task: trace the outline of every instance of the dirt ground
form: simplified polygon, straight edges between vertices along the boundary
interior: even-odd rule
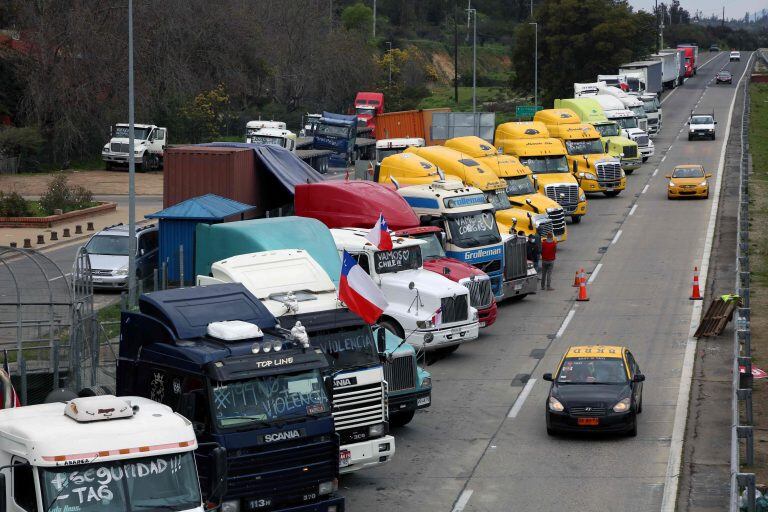
[[[80,185],[92,191],[94,195],[128,195],[128,172],[123,170],[110,171],[100,170],[82,171],[68,170],[67,174],[71,185]],[[46,173],[34,174],[0,175],[0,189],[4,192],[11,192],[15,191],[24,196],[40,196],[46,191],[51,175]],[[136,195],[163,195],[163,172],[151,172],[149,173],[136,173],[135,179]]]

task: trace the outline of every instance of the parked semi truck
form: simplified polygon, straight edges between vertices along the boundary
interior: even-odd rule
[[[149,124],[134,124],[134,159],[137,172],[158,170],[163,167],[164,152],[168,143],[168,137],[167,128]],[[108,171],[115,165],[129,165],[129,123],[119,123],[112,128],[109,142],[102,148],[102,158]]]
[[[607,196],[612,197],[617,195],[626,188],[626,177],[622,169],[620,160],[606,153],[598,131],[592,125],[581,121],[576,113],[570,109],[559,108],[539,110],[534,116],[534,120],[544,123],[550,135],[560,140],[566,148],[568,163],[582,190],[587,193],[602,193]]]
[[[546,214],[551,222],[552,230],[556,239],[560,242],[567,240],[567,231],[564,211],[559,204],[536,190],[533,184],[531,170],[526,166],[522,165],[516,157],[500,153],[496,147],[477,136],[465,136],[446,140],[446,146],[469,156],[492,170],[496,175],[506,183],[506,194],[511,204],[534,215]]]
[[[339,470],[339,440],[335,433],[331,407],[331,379],[323,377],[329,370],[327,359],[320,349],[311,348],[306,332],[297,324],[289,330],[281,328],[266,307],[241,284],[218,285],[167,290],[142,295],[139,300],[139,312],[122,312],[117,383],[118,395],[129,391],[165,404],[191,421],[198,443],[214,442],[226,449],[227,488],[221,502],[221,512],[236,512],[246,510],[338,512],[344,508],[344,499],[335,495]],[[205,464],[199,464],[201,482],[205,488],[213,475]],[[199,462],[209,455],[201,448],[196,455]]]
[[[517,122],[515,123],[503,123],[496,128],[494,144],[501,152],[517,157],[522,164],[530,168],[533,174],[534,183],[538,191],[559,204],[574,223],[580,223],[583,216],[587,214],[587,202],[585,193],[579,186],[568,165],[565,147],[558,139],[551,138],[545,125],[540,122]]]
[[[383,159],[389,156],[401,153],[409,147],[421,147],[425,146],[425,142],[423,138],[415,137],[405,138],[381,139],[376,141],[376,150],[375,159],[378,165],[380,165]]]
[[[620,88],[608,86],[603,83],[597,82],[595,83],[574,83],[574,92],[576,97],[588,97],[598,95],[604,95],[611,96],[619,101],[622,109],[628,110],[632,112],[637,121],[638,128],[649,134],[658,131],[658,126],[656,125],[649,127],[648,116],[643,106],[643,102],[638,97],[623,91]]]
[[[662,64],[662,83],[664,87],[671,89],[675,88],[679,83],[679,58],[677,53],[665,53],[661,52],[656,54],[652,54],[650,58],[653,60],[659,60]]]
[[[328,173],[330,157],[335,153],[331,150],[305,149],[297,149],[297,143],[298,139],[295,133],[289,130],[283,128],[269,127],[266,127],[255,130],[247,128],[245,140],[246,143],[261,144],[269,144],[282,147],[294,153],[297,157],[306,162],[314,169],[323,174]],[[285,125],[281,122],[271,121],[271,123],[279,123]],[[255,122],[251,121],[248,125]]]
[[[388,462],[395,454],[395,440],[388,432],[387,385],[384,379],[384,372],[371,328],[339,301],[337,289],[327,274],[306,250],[298,249],[270,250],[270,232],[254,226],[262,235],[253,238],[261,243],[263,251],[232,256],[211,265],[211,276],[197,276],[197,284],[202,285],[229,283],[241,283],[265,305],[283,327],[289,328],[299,321],[306,329],[312,346],[321,349],[326,356],[333,372],[333,413],[336,430],[340,438],[340,473],[347,473]]]
[[[357,117],[359,126],[369,127],[371,136],[375,138],[375,125],[376,117],[384,113],[384,94],[377,92],[357,92],[354,103],[355,113]]]
[[[0,410],[0,489],[2,493],[2,509],[8,511],[49,511],[110,510],[114,511],[167,508],[173,510],[204,512],[194,453],[198,446],[191,423],[165,406],[144,398],[103,395],[73,399],[66,401]],[[207,460],[199,464],[202,471],[207,475],[205,493],[209,502],[218,504],[224,487],[225,451],[219,448],[212,451]]]
[[[663,89],[663,80],[662,65],[660,61],[654,60],[644,60],[627,63],[620,66],[618,73],[626,76],[630,92],[660,94]]]
[[[659,51],[659,54],[673,54],[674,56],[675,65],[678,69],[677,74],[678,78],[677,81],[677,85],[683,85],[686,74],[685,50],[680,48],[666,48]]]
[[[324,111],[315,130],[312,144],[312,148],[318,150],[330,150],[335,154],[331,156],[331,163],[342,166],[349,165],[359,159],[371,159],[374,151],[375,139],[359,138],[358,134],[362,130],[358,127],[357,116],[351,115],[336,114]],[[365,132],[369,132],[366,126]]]
[[[689,78],[697,74],[698,63],[699,61],[698,55],[699,49],[697,45],[691,44],[678,44],[676,48],[684,50],[685,68],[685,77]]]
[[[637,143],[643,163],[655,153],[655,147],[647,132],[639,128],[637,117],[633,111],[627,110],[619,99],[610,95],[598,94],[596,95],[579,96],[583,98],[590,98],[596,101],[602,109],[604,114],[608,119],[617,123],[621,129],[621,134]]]
[[[642,159],[637,143],[622,135],[620,126],[614,121],[608,119],[599,103],[594,98],[584,97],[581,98],[555,99],[555,108],[567,108],[575,112],[581,120],[592,125],[600,134],[604,149],[607,154],[620,159],[622,168],[626,174],[630,174],[642,165]]]

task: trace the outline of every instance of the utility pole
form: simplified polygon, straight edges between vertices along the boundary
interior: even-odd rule
[[[538,22],[530,22],[529,25],[534,25],[535,35],[535,42],[534,65],[534,107],[538,105]]]
[[[458,4],[458,0],[455,0],[453,16],[454,20],[454,100],[457,105],[459,100],[458,79],[458,25],[457,20]]]
[[[136,303],[136,231],[135,208],[135,152],[134,127],[135,123],[134,114],[134,72],[133,49],[133,15],[132,0],[128,0],[128,107],[129,129],[129,189],[128,222],[129,226],[128,291],[128,302],[130,308]]]
[[[477,12],[475,8],[467,8],[468,16],[472,16],[473,24],[473,74],[472,97],[472,110],[474,114],[476,111],[476,44]]]
[[[391,87],[392,77],[392,54],[391,56],[392,49],[392,44],[389,40],[385,43],[388,45],[389,61],[389,71],[388,82]]]
[[[377,4],[376,0],[373,0],[373,28],[372,33],[374,41],[376,37],[376,26],[377,8]]]
[[[724,12],[725,8],[723,5],[722,10],[722,17],[721,26],[724,26],[725,21]]]

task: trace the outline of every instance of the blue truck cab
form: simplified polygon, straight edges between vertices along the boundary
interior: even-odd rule
[[[356,115],[350,115],[336,114],[324,111],[318,123],[314,133],[313,148],[320,150],[322,149],[336,152],[330,159],[338,166],[338,160],[343,160],[343,165],[348,165],[353,161],[357,135],[357,119]]]
[[[339,441],[332,416],[331,391],[327,360],[321,350],[311,348],[305,330],[294,325],[293,332],[280,328],[271,313],[242,284],[224,284],[162,291],[141,295],[138,312],[122,312],[121,337],[117,376],[118,395],[140,395],[165,404],[192,421],[199,444],[215,443],[227,450],[227,490],[220,505],[222,512],[278,511],[303,512],[340,512],[344,510],[344,499],[335,495],[339,470]],[[201,463],[209,454],[202,448],[197,451],[202,488],[207,488],[209,464]]]

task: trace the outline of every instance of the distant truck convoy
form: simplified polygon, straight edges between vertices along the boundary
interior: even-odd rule
[[[167,128],[149,124],[134,124],[134,159],[137,172],[158,170],[163,167],[164,152],[168,143],[168,137]],[[102,159],[105,163],[106,169],[110,170],[114,165],[129,165],[129,125],[125,123],[119,123],[112,128],[110,141],[102,148]]]

